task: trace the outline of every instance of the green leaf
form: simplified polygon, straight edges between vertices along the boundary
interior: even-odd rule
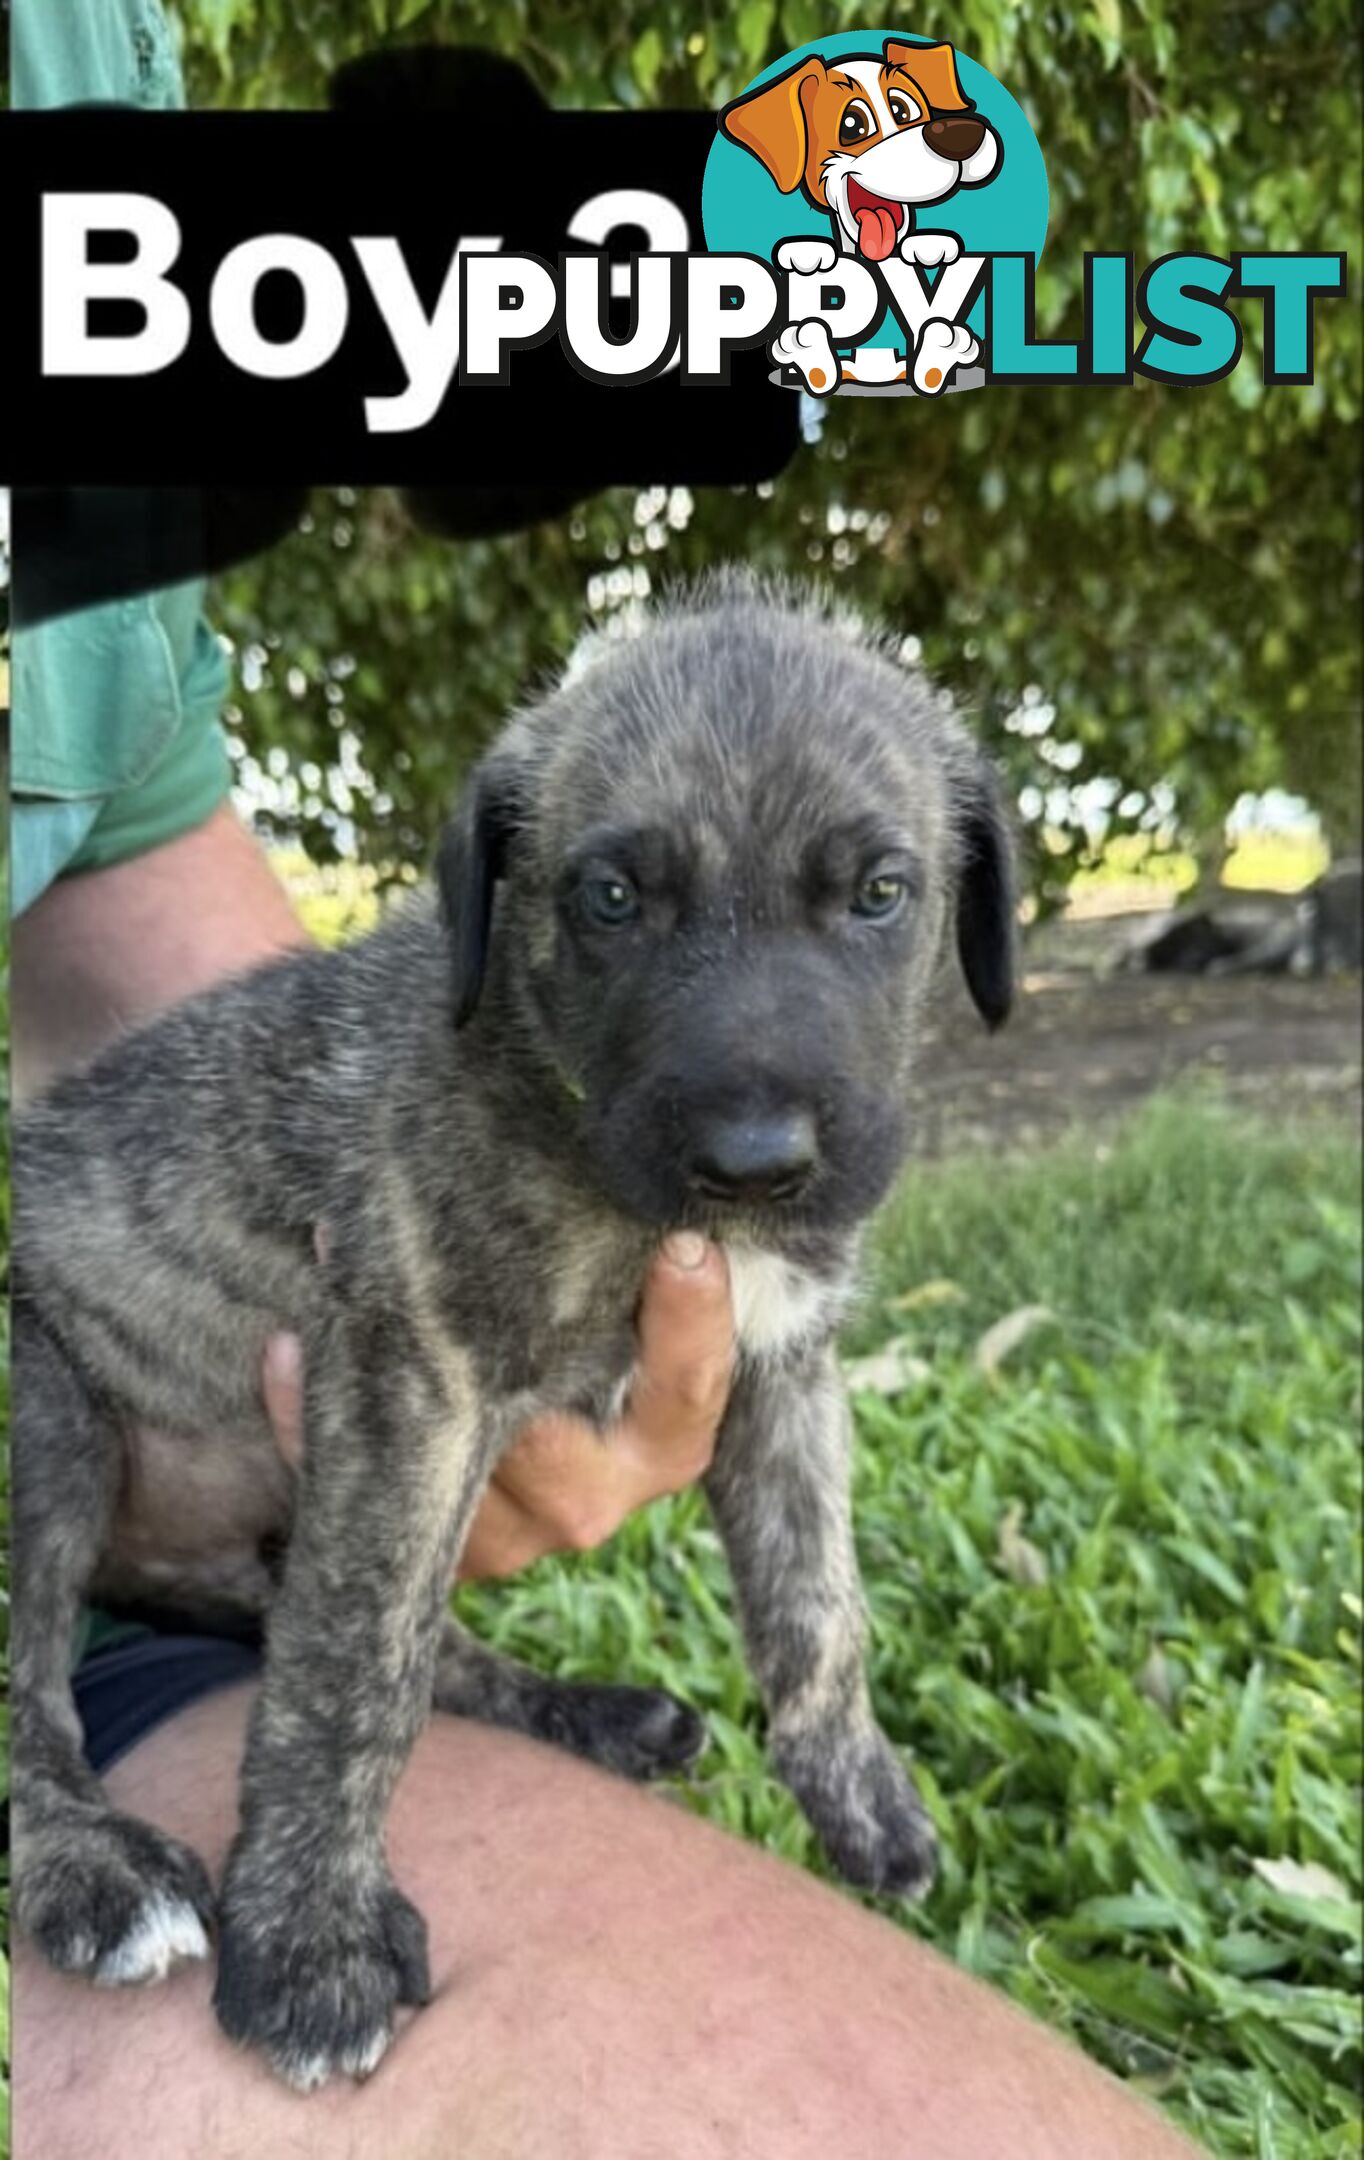
[[[766,57],[776,14],[776,0],[745,0],[734,15],[740,52],[746,66],[751,70],[756,70]]]
[[[636,41],[631,53],[631,65],[634,76],[646,98],[651,99],[655,96],[664,55],[663,39],[657,28],[651,26],[644,31]]]

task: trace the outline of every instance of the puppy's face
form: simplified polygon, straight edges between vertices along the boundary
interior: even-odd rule
[[[993,1022],[1007,1004],[1010,929],[1005,850],[975,754],[916,678],[830,622],[730,588],[730,596],[661,618],[634,640],[608,645],[540,708],[517,723],[485,765],[442,865],[449,915],[467,931],[501,871],[490,953],[507,1054],[534,1062],[573,1127],[578,1156],[600,1189],[626,1212],[661,1227],[687,1224],[779,1240],[783,1229],[853,1224],[881,1198],[902,1156],[917,1006],[949,915],[968,920],[962,949],[979,1003]]]
[[[999,138],[962,95],[951,45],[921,47],[890,39],[879,56],[848,57],[829,63],[815,55],[728,107],[720,117],[724,132],[760,160],[784,193],[801,188],[809,201],[831,213],[848,247],[877,262],[890,256],[913,225],[913,209],[942,201],[959,187],[980,185],[994,174],[1000,161]]]

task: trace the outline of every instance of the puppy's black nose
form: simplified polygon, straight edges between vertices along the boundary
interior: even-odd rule
[[[964,162],[980,147],[985,135],[985,124],[973,114],[940,116],[929,120],[924,131],[928,146],[941,156],[959,162]]]
[[[793,1196],[807,1181],[817,1162],[817,1140],[814,1119],[806,1112],[746,1117],[714,1117],[701,1126],[689,1169],[694,1188],[713,1197],[729,1200],[773,1201]]]

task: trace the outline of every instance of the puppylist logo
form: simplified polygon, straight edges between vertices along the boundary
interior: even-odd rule
[[[1245,252],[1225,258],[1180,251],[1137,271],[1132,254],[1086,254],[1082,330],[1075,340],[1038,341],[1034,332],[1034,277],[1046,235],[1049,191],[1041,149],[1019,104],[986,69],[948,44],[888,30],[827,37],[775,62],[722,110],[705,177],[702,208],[707,245],[715,254],[772,270],[774,306],[767,346],[775,380],[822,398],[837,393],[929,396],[990,382],[1131,383],[1137,374],[1175,384],[1210,383],[1230,373],[1242,356],[1243,336],[1233,300],[1258,298],[1265,309],[1264,380],[1269,384],[1311,383],[1314,300],[1344,291],[1343,254]],[[741,285],[731,299],[740,308],[754,296]]]
[[[813,395],[926,396],[991,383],[1210,385],[1239,365],[1246,313],[1261,310],[1264,383],[1311,384],[1316,300],[1345,290],[1344,253],[1173,251],[1140,269],[1131,252],[1084,255],[1079,323],[1055,339],[1035,335],[1034,278],[1047,235],[1048,187],[1042,153],[1020,104],[987,70],[948,43],[888,28],[821,38],[773,63],[718,113],[557,111],[507,62],[501,100],[466,96],[459,121],[469,185],[448,188],[449,120],[442,109],[263,114],[17,113],[0,126],[0,173],[12,208],[13,425],[0,460],[6,480],[130,484],[171,484],[205,455],[198,414],[213,411],[214,476],[225,484],[344,470],[353,481],[422,482],[441,469],[482,485],[505,482],[509,441],[565,487],[656,473],[661,446],[698,483],[779,470],[796,443],[796,409],[771,383]],[[509,95],[537,133],[537,158],[502,168],[501,112]],[[496,425],[469,427],[469,394],[508,391]],[[431,47],[421,63],[433,71],[456,50]],[[628,391],[604,418],[597,391]],[[230,192],[211,183],[229,165],[239,178]]]
[[[1047,226],[1047,183],[1040,152],[1020,108],[979,67],[963,63],[978,97],[966,94],[953,47],[886,35],[870,48],[867,38],[834,39],[770,70],[723,110],[702,203],[709,243],[721,247],[760,220],[774,266],[786,276],[788,319],[768,347],[783,379],[824,397],[847,385],[932,396],[980,377],[981,338],[969,319],[984,280],[986,254],[1008,251],[1035,264]],[[789,229],[806,209],[815,213],[808,238]],[[995,184],[1007,162],[1009,193]]]

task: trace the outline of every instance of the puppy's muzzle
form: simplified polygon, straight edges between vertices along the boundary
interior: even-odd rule
[[[972,114],[957,114],[932,118],[925,124],[924,133],[926,144],[938,155],[955,162],[965,162],[980,148],[985,136],[985,124]]]
[[[815,1120],[807,1112],[795,1111],[769,1115],[711,1116],[698,1126],[688,1168],[689,1184],[707,1197],[730,1202],[775,1202],[795,1197],[809,1181],[819,1159]]]

